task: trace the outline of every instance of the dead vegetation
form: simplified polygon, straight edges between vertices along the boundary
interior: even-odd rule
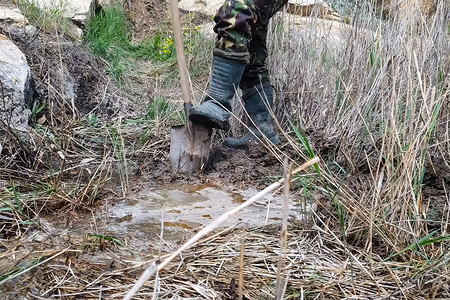
[[[243,184],[236,163],[247,172],[263,161],[273,171],[270,175],[281,176],[281,169],[266,158],[270,155],[280,162],[287,156],[297,163],[315,155],[322,157],[320,165],[309,173],[296,177],[292,187],[300,201],[317,203],[319,209],[303,223],[289,223],[286,250],[284,295],[286,299],[444,299],[450,298],[449,249],[450,188],[449,19],[450,6],[446,1],[439,1],[436,14],[425,21],[413,8],[407,22],[382,21],[365,11],[355,11],[352,22],[356,26],[343,33],[342,42],[331,49],[314,29],[315,18],[309,21],[311,30],[300,35],[281,20],[272,24],[271,69],[277,89],[276,113],[283,133],[283,145],[257,154],[251,151],[216,156],[207,172],[220,172],[220,177],[208,178],[208,173],[189,176],[173,173],[167,163],[169,126],[180,119],[176,109],[164,101],[154,101],[141,116],[109,118],[92,112],[107,112],[108,105],[125,97],[103,73],[102,66],[82,48],[60,41],[56,52],[53,44],[43,41],[44,47],[23,47],[37,80],[38,97],[46,107],[35,113],[35,126],[31,133],[30,144],[26,144],[3,126],[0,127],[4,149],[0,160],[0,259],[1,263],[0,288],[6,299],[108,299],[123,298],[150,263],[162,261],[180,246],[165,244],[163,236],[151,249],[138,250],[132,244],[133,235],[117,237],[93,217],[82,231],[74,231],[70,225],[81,214],[94,215],[101,203],[125,196],[135,188],[132,183],[135,176],[167,181],[207,182],[219,178],[218,184]],[[161,298],[234,299],[263,299],[275,297],[280,253],[280,227],[245,229],[230,228],[210,235],[186,250],[140,290],[135,299]],[[76,57],[68,66],[69,73],[76,81],[81,75],[79,101],[67,101],[59,76],[63,68],[57,63],[70,61],[70,57]],[[53,214],[67,222],[67,233],[56,232],[40,217]],[[261,178],[251,178],[244,183],[261,187]],[[227,167],[221,168],[223,161],[244,156]],[[239,291],[239,272],[243,273],[244,282],[242,296]],[[86,95],[96,96],[85,106]]]

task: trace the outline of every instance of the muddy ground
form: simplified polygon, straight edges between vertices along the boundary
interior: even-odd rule
[[[140,193],[150,186],[163,186],[169,183],[177,183],[187,186],[216,187],[228,193],[234,193],[252,187],[254,193],[280,178],[283,173],[283,166],[265,147],[255,144],[248,150],[231,150],[220,145],[224,134],[216,134],[209,162],[205,171],[192,174],[182,174],[171,168],[168,158],[170,142],[170,127],[162,128],[144,144],[139,145],[140,131],[123,132],[127,146],[139,150],[129,153],[126,188],[121,168],[110,164],[111,172],[102,177],[95,174],[110,160],[105,153],[110,145],[95,144],[96,134],[102,135],[102,128],[82,129],[90,115],[95,115],[101,127],[128,119],[137,119],[146,112],[148,101],[162,91],[156,89],[157,82],[150,76],[145,76],[147,65],[136,71],[131,89],[123,89],[108,76],[106,63],[90,53],[86,45],[53,33],[39,31],[32,37],[11,34],[11,38],[25,54],[34,77],[36,105],[45,104],[45,108],[33,117],[32,125],[39,129],[48,128],[48,133],[34,132],[30,143],[18,143],[11,139],[11,144],[4,149],[2,158],[7,162],[2,170],[2,179],[24,180],[24,175],[31,182],[48,182],[56,185],[57,192],[38,204],[37,226],[10,226],[2,221],[1,246],[3,250],[0,255],[1,275],[16,272],[34,261],[56,249],[71,248],[84,249],[81,256],[73,253],[52,261],[56,264],[71,260],[77,265],[75,273],[81,274],[92,267],[96,274],[125,267],[127,263],[117,262],[111,255],[127,260],[152,258],[154,253],[160,251],[169,252],[195,233],[197,229],[184,223],[169,222],[165,225],[170,229],[170,224],[178,224],[175,234],[177,239],[167,237],[164,245],[156,234],[159,230],[157,224],[147,225],[153,230],[151,235],[138,231],[127,232],[110,229],[111,222],[120,223],[132,217],[127,215],[113,220],[108,218],[110,208]],[[134,25],[133,36],[134,40],[143,40],[158,31],[168,30],[170,24],[167,12],[166,1],[132,1],[129,13]],[[50,296],[53,292],[43,293],[52,270],[41,272],[32,271],[3,285],[1,299],[27,299],[32,295]],[[200,24],[209,17],[181,12],[184,24]],[[100,236],[110,236],[125,244],[124,251],[118,249],[116,242],[103,240]],[[77,185],[83,189],[72,195],[64,187]],[[74,167],[73,171],[65,171],[56,176],[50,174],[58,170]],[[96,161],[82,168],[76,168],[87,159]],[[36,192],[24,183],[22,193]],[[209,221],[216,216],[211,213],[203,216]],[[174,90],[168,90],[168,98],[174,98]],[[18,282],[27,282],[18,289],[14,288]],[[142,268],[128,276],[136,277]],[[61,138],[62,142],[53,139],[53,134]],[[91,187],[91,181],[99,181]],[[8,189],[9,184],[2,180]]]
[[[55,35],[51,33],[38,32],[36,36],[26,39],[21,36],[10,36],[25,54],[34,75],[37,103],[54,102],[33,119],[34,125],[40,119],[39,124],[61,129],[61,132],[77,130],[70,126],[77,126],[70,120],[74,114],[80,119],[85,118],[89,113],[94,113],[105,122],[136,118],[144,114],[149,100],[162,93],[154,76],[140,76],[146,73],[148,65],[144,64],[132,76],[135,80],[132,89],[124,90],[117,86],[106,72],[107,66],[104,61],[92,55],[86,45],[75,42],[66,37]],[[162,183],[179,182],[216,185],[226,190],[233,191],[249,187],[262,189],[283,175],[283,153],[300,163],[305,159],[297,156],[296,151],[292,149],[285,138],[281,136],[281,145],[277,148],[278,159],[268,148],[256,143],[251,144],[248,150],[236,150],[227,148],[221,145],[223,137],[232,135],[232,132],[215,134],[209,161],[205,171],[193,174],[184,174],[174,171],[169,164],[168,155],[170,143],[170,128],[162,128],[157,135],[150,138],[142,148],[130,156],[129,176],[140,180],[130,180],[128,191],[136,191],[147,182],[158,182]],[[167,11],[167,3],[163,0],[134,0],[126,2],[133,27],[132,31],[134,40],[144,40],[159,31],[170,30],[170,17]],[[12,163],[16,168],[26,170],[30,166],[37,171],[41,168],[48,170],[50,166],[42,161],[48,159],[53,167],[59,168],[60,160],[57,150],[68,152],[81,150],[76,145],[76,136],[69,137],[64,149],[51,149],[54,145],[47,145],[48,140],[34,140],[38,147],[43,147],[47,150],[35,152],[23,149],[20,159]],[[350,166],[340,152],[338,139],[331,139],[323,135],[320,130],[307,133],[318,154],[325,160],[330,159],[335,160],[341,165],[352,170],[357,177],[365,178],[367,170],[366,161]],[[446,163],[432,162],[431,172],[425,175],[426,188],[424,197],[432,196],[435,200],[437,210],[446,200],[444,187],[450,183],[450,176]],[[210,16],[182,11],[183,24],[188,27],[192,25],[199,25],[211,20]],[[57,89],[68,85],[73,86],[76,97],[74,100],[75,112],[68,102],[68,98],[60,95]],[[140,132],[133,132],[126,138],[131,145],[138,139]],[[168,98],[181,98],[180,94],[174,96],[178,89],[168,89],[167,94]],[[329,208],[330,204],[319,195],[322,204]],[[83,159],[83,152],[71,164]],[[92,151],[102,151],[101,147]],[[48,88],[50,82],[53,88]],[[151,147],[145,145],[157,145]]]
[[[36,90],[35,98],[38,106],[50,100],[56,102],[54,112],[49,104],[32,122],[36,123],[40,119],[39,125],[45,125],[59,127],[72,126],[65,122],[75,114],[81,120],[91,113],[95,114],[105,123],[115,120],[131,118],[137,118],[146,113],[148,103],[161,91],[156,88],[156,81],[151,75],[136,81],[131,90],[122,90],[107,74],[107,64],[92,55],[84,44],[76,43],[63,36],[55,36],[50,33],[39,32],[37,36],[27,40],[20,36],[10,36],[25,54],[34,75]],[[181,174],[173,171],[168,162],[168,152],[170,141],[170,128],[163,128],[146,144],[159,143],[158,155],[150,156],[133,153],[132,159],[137,165],[132,171],[154,181],[169,182],[177,180],[193,181],[193,177],[200,181],[206,181],[223,186],[243,186],[250,185],[261,187],[272,181],[271,177],[282,175],[282,164],[265,147],[254,143],[248,150],[232,150],[221,145],[223,137],[232,133],[216,134],[208,165],[204,173],[199,173],[194,176]],[[167,1],[153,0],[131,1],[130,16],[133,22],[133,33],[137,39],[145,39],[158,31],[170,30],[170,21],[167,11]],[[199,24],[210,21],[209,17],[197,13],[194,19],[190,18],[193,13],[182,12],[184,23]],[[63,86],[73,86],[75,111],[70,106],[69,95],[63,100],[57,89]],[[287,146],[282,144],[279,149],[289,155],[293,153]],[[145,65],[136,71],[136,78],[145,73]],[[174,98],[173,90],[168,90],[167,98]],[[47,88],[50,82],[53,88]],[[179,93],[175,98],[181,99]],[[55,41],[59,43],[56,47]]]
[[[62,36],[57,37],[59,48],[54,45],[55,35],[40,32],[32,40],[24,40],[18,36],[11,37],[26,55],[35,78],[36,98],[39,103],[53,101],[55,106],[49,106],[32,121],[53,128],[66,139],[56,148],[50,137],[36,139],[36,148],[32,150],[20,149],[11,165],[8,177],[21,180],[28,175],[29,180],[39,182],[49,178],[49,173],[64,166],[69,169],[78,165],[86,159],[96,158],[92,165],[50,176],[52,182],[56,182],[62,186],[87,185],[85,190],[57,197],[49,196],[39,215],[40,230],[30,227],[14,227],[2,234],[2,271],[24,266],[32,259],[60,255],[60,249],[71,249],[53,261],[50,267],[40,272],[31,271],[3,286],[1,299],[28,299],[34,295],[83,292],[87,293],[68,297],[66,299],[98,299],[98,291],[89,293],[82,286],[91,284],[101,289],[100,279],[105,273],[105,285],[123,291],[142,273],[143,265],[134,266],[136,261],[143,262],[163,253],[172,251],[198,229],[181,230],[178,240],[169,240],[163,243],[156,233],[150,236],[134,232],[114,232],[109,227],[108,211],[111,206],[130,199],[150,186],[178,183],[195,186],[203,185],[234,193],[250,188],[258,191],[279,179],[283,173],[283,152],[300,164],[304,161],[283,137],[277,151],[279,158],[263,145],[253,144],[246,150],[229,149],[221,145],[223,137],[232,133],[215,134],[209,162],[204,172],[183,174],[171,169],[168,157],[170,141],[169,128],[163,128],[142,145],[138,143],[141,132],[122,132],[122,136],[131,149],[126,170],[127,183],[124,188],[123,166],[118,167],[111,163],[107,147],[94,143],[95,136],[85,132],[78,134],[80,124],[71,120],[74,114],[81,120],[94,111],[105,124],[112,121],[137,118],[146,112],[145,98],[153,98],[156,93],[161,93],[154,78],[137,75],[131,94],[117,86],[107,73],[105,62],[93,56],[85,46]],[[166,30],[170,25],[165,0],[131,0],[129,12],[134,24],[133,39],[144,40],[159,30]],[[450,174],[445,164],[434,164],[434,172],[425,175],[424,198],[433,197],[437,219],[442,217],[438,212],[447,202],[445,187],[450,185]],[[316,204],[317,211],[329,225],[329,229],[339,231],[331,199],[322,193],[315,191],[305,196],[304,191],[294,185],[293,194]],[[340,152],[338,141],[327,139],[318,131],[309,133],[312,143],[323,160],[338,159],[340,165],[351,168]],[[60,73],[71,80],[77,96],[74,100],[76,110],[72,109],[59,94],[48,88],[50,81],[54,87],[62,86]],[[236,272],[211,282],[211,286],[224,293],[224,298],[236,299]],[[315,236],[311,229],[313,222],[309,219],[291,223],[293,232],[299,236]],[[370,177],[363,161],[355,168],[352,180],[363,181]],[[185,12],[182,20],[196,24],[211,20],[207,16],[197,15],[193,17]],[[279,233],[278,224],[248,235]],[[109,169],[94,186],[87,184],[95,178],[92,174]],[[248,233],[239,230],[228,237],[232,240]],[[198,253],[186,253],[186,261],[194,261]],[[386,255],[388,250],[382,243],[377,250]],[[183,269],[187,277],[197,275]],[[61,159],[60,150],[67,155],[66,160]],[[320,249],[325,249],[329,244],[321,242]],[[169,90],[168,97],[173,97],[174,90]],[[146,70],[136,70],[136,74],[143,74]],[[125,222],[129,217],[125,215],[120,217]],[[42,293],[42,287],[48,288],[47,293]],[[103,239],[102,235],[118,239]],[[193,294],[185,291],[184,298]],[[335,255],[331,251],[324,256]],[[212,272],[201,275],[206,278]],[[70,271],[76,274],[71,278]]]

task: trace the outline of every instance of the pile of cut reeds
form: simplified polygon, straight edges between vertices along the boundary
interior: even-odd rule
[[[345,246],[330,232],[316,227],[309,230],[289,226],[288,244],[285,249],[286,257],[286,265],[284,269],[287,281],[285,295],[287,299],[391,299],[445,299],[450,297],[449,283],[442,279],[448,272],[448,264],[423,264],[424,274],[418,274],[413,264],[425,263],[417,260],[408,264],[393,261],[383,262],[381,258],[376,256],[371,257],[355,248]],[[239,283],[239,273],[242,268],[244,282],[242,295],[248,299],[273,299],[276,291],[277,267],[280,255],[280,227],[267,227],[253,230],[234,229],[208,237],[183,253],[143,286],[133,299],[147,299],[154,295],[161,299],[229,299],[238,297]],[[87,250],[67,249],[41,252],[41,257],[32,263],[36,264],[52,257],[46,264],[23,274],[20,278],[21,285],[15,289],[16,295],[32,291],[28,296],[39,299],[122,299],[131,288],[145,267],[152,262],[164,260],[169,254],[150,257],[144,262],[132,257],[126,249],[107,247],[103,251],[98,250],[93,253]],[[2,287],[4,291],[16,285],[17,281],[11,280]],[[243,245],[243,266],[240,262],[241,245]],[[105,261],[99,261],[99,257],[105,257]]]

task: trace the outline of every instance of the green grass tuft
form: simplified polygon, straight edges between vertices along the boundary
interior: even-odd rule
[[[62,33],[70,37],[76,38],[72,35],[71,29],[73,25],[69,19],[64,16],[65,6],[57,6],[47,7],[44,9],[42,9],[36,5],[36,3],[30,0],[19,0],[17,4],[20,10],[29,21],[45,32],[57,32]]]
[[[158,32],[153,36],[140,42],[132,42],[130,31],[131,25],[124,10],[121,6],[112,6],[106,8],[95,17],[87,21],[85,32],[84,39],[91,49],[93,53],[105,59],[109,66],[108,72],[119,82],[124,83],[126,75],[130,74],[139,61],[146,60],[150,60],[159,63],[165,63],[172,64],[176,62],[176,54],[173,33],[169,31]],[[188,41],[191,37],[191,30],[187,28],[184,33],[186,49],[192,47],[191,43]]]
[[[91,49],[93,53],[105,59],[109,65],[109,72],[118,82],[123,82],[124,76],[131,68],[130,53],[129,49],[130,39],[127,29],[129,26],[124,10],[120,7],[116,6],[112,6],[104,10],[97,16],[87,22],[85,32],[84,38]]]

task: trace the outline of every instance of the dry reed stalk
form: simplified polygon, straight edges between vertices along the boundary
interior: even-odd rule
[[[447,283],[439,276],[428,279],[426,285],[418,285],[413,278],[414,270],[396,261],[384,262],[375,253],[370,261],[359,249],[349,247],[348,251],[329,228],[322,226],[315,231],[289,226],[290,236],[299,238],[290,238],[286,248],[286,284],[289,289],[286,296],[293,298],[306,297],[304,298],[340,299],[344,297],[362,299],[370,297],[374,299],[397,298],[405,298],[415,300],[425,300],[425,295],[434,293],[443,299],[450,295],[444,291]],[[173,262],[160,272],[160,285],[159,298],[191,298],[214,299],[227,297],[227,284],[238,274],[241,267],[240,260],[241,239],[245,237],[245,297],[252,299],[265,295],[272,298],[275,296],[277,269],[280,253],[280,243],[279,228],[237,229],[215,234],[183,252],[183,268],[176,271],[178,263]],[[136,274],[136,266],[142,266],[142,262],[127,259],[133,267],[122,264],[109,271],[85,255],[73,261],[73,265],[66,266],[65,262],[67,258],[57,258],[46,268],[23,279],[24,283],[33,281],[40,286],[53,288],[48,294],[39,296],[49,298],[73,298],[82,297],[95,300],[101,293],[105,299],[113,299],[122,298],[131,287]],[[135,295],[135,299],[146,299],[154,292],[153,283],[144,286],[140,292]],[[348,253],[349,251],[355,255],[361,264],[349,262]],[[446,267],[442,265],[430,265],[428,270],[432,275],[435,267]],[[96,252],[96,257],[111,252]],[[385,289],[377,292],[377,285]],[[126,257],[115,251],[121,258]],[[444,276],[448,276],[448,272],[443,272]],[[366,270],[373,275],[367,275]]]
[[[351,234],[355,240],[363,240],[370,252],[372,242],[380,238],[392,248],[400,250],[427,234],[426,210],[428,206],[421,190],[420,179],[427,167],[427,163],[434,150],[430,147],[436,138],[448,145],[445,135],[448,131],[449,93],[441,86],[449,83],[447,77],[440,84],[438,74],[449,73],[448,58],[450,43],[445,34],[450,9],[449,4],[439,1],[436,14],[426,21],[411,11],[407,22],[398,23],[387,21],[379,27],[380,21],[364,11],[359,11],[352,27],[330,23],[330,28],[340,28],[326,35],[319,19],[309,19],[303,31],[292,29],[294,21],[274,25],[269,45],[272,50],[271,69],[279,88],[279,94],[290,99],[288,110],[290,119],[298,120],[298,125],[306,132],[317,132],[317,127],[324,131],[322,136],[310,138],[320,145],[328,143],[335,146],[335,159],[340,170],[322,169],[323,177],[339,195],[339,200],[347,213],[344,235]],[[347,168],[346,173],[353,173],[366,166],[370,177],[354,187],[346,183],[342,184],[342,169]],[[304,150],[294,139],[288,138],[289,144],[301,154]],[[326,37],[336,37],[337,43],[327,42]],[[285,128],[291,125],[281,124]]]
[[[277,267],[277,273],[276,288],[275,299],[284,299],[285,289],[286,285],[283,282],[285,275],[286,253],[288,238],[288,228],[289,202],[289,198],[290,186],[292,179],[292,162],[289,166],[288,161],[286,157],[284,164],[284,181],[283,198],[284,202],[283,209],[283,218],[281,231],[280,246],[280,252]]]
[[[241,238],[240,256],[239,265],[239,280],[238,295],[238,299],[241,300],[243,299],[244,279],[244,258],[245,242],[245,238]]]
[[[6,282],[22,275],[38,267],[39,266],[44,264],[54,259],[69,250],[69,248],[67,248],[63,250],[58,252],[50,257],[36,264],[35,264],[28,268],[24,269],[24,270],[6,278],[4,280],[0,281],[0,285],[4,284]]]

